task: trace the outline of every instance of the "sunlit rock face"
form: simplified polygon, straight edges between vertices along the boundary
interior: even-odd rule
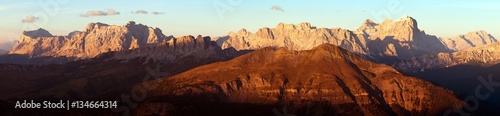
[[[447,46],[443,45],[440,39],[434,36],[428,35],[418,28],[417,22],[413,17],[405,16],[395,21],[388,19],[379,24],[376,23],[368,19],[355,31],[337,28],[317,28],[308,23],[301,23],[296,25],[279,23],[275,28],[261,28],[254,34],[243,29],[236,33],[230,32],[223,43],[221,43],[222,48],[227,48],[232,47],[239,50],[246,49],[256,49],[266,47],[284,47],[290,50],[307,50],[322,44],[327,43],[337,45],[352,52],[377,57],[386,57],[407,58],[424,54],[436,54],[440,52],[450,52]]]
[[[51,56],[56,57],[60,56],[73,57],[80,59],[92,58],[102,53],[113,51],[117,51],[134,49],[145,46],[166,42],[169,38],[163,34],[161,30],[157,28],[152,28],[145,25],[135,23],[131,21],[127,25],[123,26],[108,25],[101,23],[89,23],[82,32],[73,32],[66,36],[54,36],[44,29],[24,32],[19,41],[9,53],[10,54],[27,54],[33,57]]]
[[[451,50],[457,51],[461,51],[466,50],[470,48],[477,47],[481,46],[486,45],[497,42],[497,40],[492,36],[486,32],[482,30],[479,31],[471,32],[470,32],[464,35],[461,35],[449,38],[442,38],[443,41],[447,47]]]

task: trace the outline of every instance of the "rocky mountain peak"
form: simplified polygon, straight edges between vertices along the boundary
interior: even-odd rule
[[[271,29],[266,27],[264,28],[262,28],[258,30],[255,34],[259,37],[261,37],[265,39],[274,39],[274,36]]]
[[[151,28],[153,27],[149,27],[140,23],[138,24],[134,21],[130,21],[123,27],[127,27],[129,29],[134,30],[131,28]]]
[[[284,47],[291,50],[307,50],[322,44],[325,43],[330,43],[341,47],[353,52],[367,55],[371,57],[385,57],[387,56],[401,58],[407,58],[424,54],[435,54],[441,52],[450,52],[437,37],[425,34],[426,33],[418,29],[417,21],[413,18],[409,16],[404,16],[395,21],[388,19],[379,24],[376,23],[369,19],[365,20],[361,26],[354,32],[349,30],[337,28],[319,28],[317,29],[306,22],[298,24],[290,24],[280,23],[274,28],[261,28],[254,34],[239,33],[241,34],[233,33],[229,34],[222,45],[223,49],[232,47],[238,50],[247,49],[256,49],[266,47]]]
[[[74,32],[70,32],[67,37],[71,39],[73,36],[83,33],[80,31],[72,31]]]
[[[53,35],[51,33],[44,29],[40,28],[39,29],[30,31],[25,31],[24,30],[23,35],[26,36],[33,38],[46,37],[52,37]]]
[[[317,52],[328,52],[339,53],[343,52],[341,50],[341,48],[339,48],[339,47],[332,44],[322,44],[310,50]]]
[[[404,28],[408,28],[414,30],[419,30],[418,28],[417,21],[412,17],[408,16],[404,16],[399,19],[400,20],[394,21],[390,19],[387,19],[379,25],[381,25],[381,27],[391,27],[397,29]]]
[[[307,30],[312,29],[312,27],[310,23],[308,22],[304,22],[302,23],[297,24],[299,25],[295,25],[298,30],[302,29]]]
[[[381,25],[387,25],[394,22],[392,19],[386,19],[379,24]]]
[[[87,24],[87,25],[84,30],[83,32],[87,32],[87,33],[95,29],[98,29],[104,26],[109,26],[109,25],[104,23],[98,22],[94,23],[91,23]]]
[[[376,27],[379,25],[380,24],[378,24],[374,22],[370,19],[366,19],[368,20],[365,20],[361,26],[356,30],[359,32],[365,33],[367,34],[371,34],[377,31]]]
[[[442,39],[444,44],[448,47],[448,49],[456,51],[462,51],[471,48],[485,45],[497,42],[497,40],[492,36],[485,31],[483,30],[477,30],[479,31],[470,32],[466,34],[460,35],[454,37],[448,38],[444,38]]]
[[[314,26],[313,28],[309,22],[301,22],[303,23],[295,24],[297,25],[291,24],[279,23],[275,28],[275,29],[280,30],[309,30],[314,28]]]
[[[483,39],[483,42],[484,40],[486,44],[486,40],[488,42],[496,42],[496,39],[487,32],[483,30],[480,30],[476,31],[470,32],[464,35],[460,35],[463,37],[473,37]]]
[[[412,17],[408,16],[404,16],[400,18],[397,22],[401,22],[403,24],[401,25],[407,26],[411,28],[413,28],[417,30],[418,30],[418,26],[417,21]]]
[[[164,35],[160,29],[151,27],[141,24],[137,24],[133,21],[130,21],[127,25],[123,26],[110,25],[98,22],[87,24],[86,28],[81,32],[76,31],[71,33],[67,36],[52,36],[48,31],[41,29],[34,31],[24,32],[26,36],[22,36],[19,43],[11,50],[10,54],[27,54],[31,56],[40,57],[46,56],[57,57],[62,56],[80,59],[92,58],[98,55],[106,52],[128,50],[134,49],[145,46],[153,45],[166,42],[171,38]],[[38,37],[44,37],[41,41]]]
[[[240,29],[239,33],[247,33],[248,32],[245,28],[241,28],[243,29]]]
[[[245,35],[246,36],[252,34],[249,32],[244,28],[243,27],[240,31],[239,30],[237,34],[240,35]]]
[[[136,22],[134,21],[130,21],[127,23],[127,27],[129,25],[136,25]]]
[[[363,23],[363,25],[369,26],[373,26],[372,27],[379,25],[378,24],[374,22],[370,19],[366,19]]]

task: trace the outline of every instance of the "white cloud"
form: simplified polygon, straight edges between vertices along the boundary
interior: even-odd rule
[[[32,15],[27,16],[25,19],[22,19],[22,23],[31,23],[36,22],[39,18]]]
[[[152,13],[152,14],[157,15],[165,14],[163,12],[159,12],[155,11],[153,12]]]
[[[271,9],[274,10],[284,12],[284,9],[282,7],[278,6],[274,5],[276,6],[272,6]]]
[[[117,15],[121,13],[119,12],[118,12],[112,9],[110,9],[106,12],[107,11],[95,10],[91,10],[86,12],[88,13],[79,15],[82,17],[86,17],[99,16],[104,16],[113,15]]]
[[[151,12],[149,12],[145,10],[138,10],[134,12],[130,12],[133,14],[148,14]],[[151,13],[151,14],[156,15],[160,15],[165,13],[162,12],[154,11],[152,12]]]
[[[107,14],[108,15],[116,15],[120,14],[120,13],[112,9],[108,9]]]
[[[134,14],[148,14],[148,12],[144,10],[138,10],[134,12],[132,13]]]

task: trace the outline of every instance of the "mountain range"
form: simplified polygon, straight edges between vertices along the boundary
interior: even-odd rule
[[[408,16],[404,16],[395,21],[388,19],[379,24],[367,19],[356,31],[338,28],[318,28],[308,23],[301,23],[296,25],[280,23],[274,28],[261,28],[255,33],[248,32],[245,28],[237,32],[231,32],[226,36],[214,38],[219,46],[223,49],[232,48],[239,50],[255,50],[266,47],[284,47],[290,50],[307,50],[324,43],[328,43],[339,46],[372,61],[379,63],[383,63],[397,67],[398,70],[409,70],[416,71],[413,66],[405,66],[408,64],[418,64],[422,62],[408,62],[412,59],[426,59],[418,57],[427,56],[437,56],[467,50],[471,48],[487,45],[498,41],[486,32],[481,30],[449,38],[438,37],[426,34],[424,31],[419,29],[417,22],[414,18]],[[28,58],[47,57],[54,57],[58,58],[63,57],[68,61],[92,58],[102,53],[117,51],[130,50],[146,46],[164,43],[171,43],[173,36],[165,36],[160,29],[150,27],[130,21],[127,25],[121,26],[117,26],[100,23],[89,23],[82,32],[76,31],[71,33],[67,36],[54,36],[44,29],[40,29],[32,31],[25,31],[18,42],[8,54],[19,54],[26,55],[24,59]],[[50,64],[55,60],[48,60]],[[28,61],[19,61],[24,62],[37,63]],[[420,65],[415,67],[423,68]]]
[[[431,69],[449,67],[459,65],[464,65],[468,64],[475,65],[480,65],[489,66],[494,65],[500,62],[500,51],[497,50],[500,49],[500,43],[496,42],[491,44],[486,45],[472,48],[465,50],[457,52],[449,53],[441,53],[433,55],[424,55],[402,60],[400,62],[393,64],[393,68],[394,67],[403,71],[408,72],[415,72],[427,69]]]
[[[230,32],[226,37],[221,37],[219,43],[224,48],[232,47],[238,50],[247,49],[256,49],[266,47],[284,47],[291,50],[306,50],[324,43],[328,43],[337,45],[350,51],[362,55],[367,56],[375,61],[388,58],[403,59],[419,56],[427,54],[450,53],[463,50],[474,47],[495,43],[497,40],[489,34],[483,31],[471,32],[465,35],[449,38],[441,38],[431,35],[426,34],[424,31],[419,29],[417,22],[413,17],[405,16],[396,21],[388,19],[379,24],[367,19],[356,31],[338,28],[328,29],[330,28],[317,28],[308,23],[302,23],[297,25],[280,23],[274,28],[261,28],[254,34],[242,29],[236,33]]]
[[[102,23],[89,23],[83,31],[75,31],[65,36],[55,36],[43,29],[24,31],[18,43],[6,54],[0,56],[0,89],[0,107],[11,107],[12,101],[25,99],[44,100],[64,99],[75,100],[113,100],[118,99],[135,88],[144,88],[147,95],[131,113],[135,115],[150,115],[154,112],[164,115],[202,115],[208,113],[222,115],[237,115],[243,112],[254,112],[249,115],[273,115],[272,109],[276,107],[286,107],[290,113],[301,115],[440,115],[461,109],[467,104],[455,89],[449,90],[452,85],[436,85],[425,80],[410,76],[429,75],[442,73],[439,68],[473,64],[493,66],[499,62],[496,50],[499,44],[496,39],[486,32],[482,30],[448,38],[437,37],[420,30],[415,19],[407,15],[395,21],[388,19],[378,24],[368,19],[355,31],[338,28],[318,28],[308,23],[292,24],[279,23],[275,28],[262,28],[253,33],[243,29],[237,32],[231,32],[226,36],[212,38],[207,36],[165,36],[161,30],[131,21],[123,26],[109,25]],[[11,109],[12,113],[26,115],[39,114],[61,114],[76,115],[71,112],[63,111],[51,112],[36,110],[30,112],[20,109]],[[109,110],[101,110],[94,112],[81,111],[91,115],[103,114],[117,115]],[[495,111],[483,111],[491,105],[482,105],[476,113],[488,114]],[[448,80],[432,81],[438,84]],[[149,76],[155,76],[155,79],[144,79]],[[424,70],[438,71],[430,74]]]

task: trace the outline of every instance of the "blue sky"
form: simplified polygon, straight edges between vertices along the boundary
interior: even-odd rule
[[[428,33],[442,37],[454,36],[477,30],[484,30],[500,39],[500,14],[500,1],[484,1],[478,2],[463,0],[444,0],[440,1],[430,0],[341,0],[222,0],[174,0],[152,1],[105,0],[104,1],[90,0],[20,0],[10,1],[2,0],[0,4],[0,41],[17,40],[21,31],[43,28],[56,35],[64,35],[75,30],[83,30],[89,22],[101,22],[116,25],[124,25],[129,21],[135,21],[149,26],[162,28],[164,34],[178,36],[199,34],[213,36],[219,36],[224,35],[231,31],[237,31],[243,28],[253,32],[262,27],[275,27],[279,22],[290,23],[310,22],[313,26],[330,28],[339,27],[354,30],[358,28],[364,20],[369,19],[379,22],[387,18],[396,19],[407,14],[418,20],[419,27]],[[106,12],[108,8],[121,13],[117,15],[80,17],[88,11],[100,10]],[[21,22],[29,16],[33,16],[38,19],[34,22]],[[145,10],[150,14],[133,14],[138,10]],[[274,6],[282,7],[283,11],[270,9]],[[164,14],[154,15],[150,12],[160,12]]]

